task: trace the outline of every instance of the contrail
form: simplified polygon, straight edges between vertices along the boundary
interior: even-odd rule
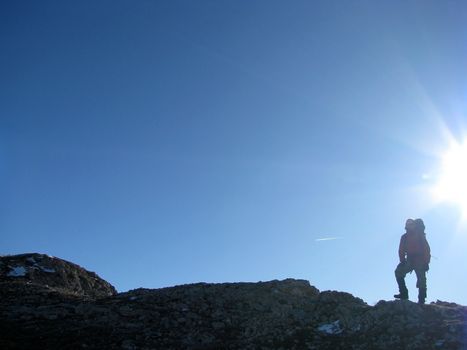
[[[315,239],[316,242],[323,241],[328,241],[333,240],[342,239],[342,237],[325,237],[321,238]]]

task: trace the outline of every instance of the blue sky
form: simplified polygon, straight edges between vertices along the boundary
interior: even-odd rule
[[[406,217],[423,217],[434,257],[428,277],[428,300],[450,300],[466,305],[467,230],[460,220],[460,209],[454,205],[434,204],[429,192],[440,170],[440,155],[448,147],[448,134],[463,143],[467,111],[467,6],[461,1],[202,1],[3,1],[0,6],[0,254],[40,252],[67,259],[97,273],[122,291],[140,287],[155,288],[194,282],[225,282],[304,278],[321,290],[348,291],[370,303],[391,298],[396,289],[393,272],[398,260],[397,250]],[[407,278],[412,300],[416,295],[414,275]]]

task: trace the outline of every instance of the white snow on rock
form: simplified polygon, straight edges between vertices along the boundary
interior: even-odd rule
[[[26,259],[29,262],[33,264],[33,266],[31,267],[42,270],[43,272],[50,273],[55,273],[56,271],[56,270],[52,268],[48,268],[40,265],[35,259],[34,257],[30,257]]]
[[[51,268],[47,268],[40,265],[35,265],[38,267],[43,271],[47,273],[55,273],[56,271],[55,269]]]
[[[22,277],[26,275],[27,271],[25,267],[21,266],[14,266],[16,267],[12,267],[10,272],[7,275],[7,276],[12,277]]]
[[[329,324],[324,324],[318,327],[318,331],[325,332],[323,333],[330,334],[338,334],[342,333],[343,330],[340,325],[340,321],[338,320]]]

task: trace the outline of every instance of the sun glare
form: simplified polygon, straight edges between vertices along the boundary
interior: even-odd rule
[[[442,156],[439,180],[434,189],[434,195],[437,201],[451,203],[458,206],[462,213],[463,219],[467,219],[467,139],[461,144],[453,141],[449,150]]]

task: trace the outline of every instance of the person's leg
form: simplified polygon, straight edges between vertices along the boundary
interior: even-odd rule
[[[416,272],[417,280],[417,288],[419,289],[418,300],[419,304],[424,304],[427,295],[426,274],[425,270],[423,269],[416,269],[415,272]]]
[[[395,298],[400,299],[408,299],[408,290],[405,283],[405,277],[407,273],[411,271],[411,269],[408,263],[406,262],[401,262],[403,263],[399,263],[395,271],[395,275],[399,290],[399,294],[394,295]]]

